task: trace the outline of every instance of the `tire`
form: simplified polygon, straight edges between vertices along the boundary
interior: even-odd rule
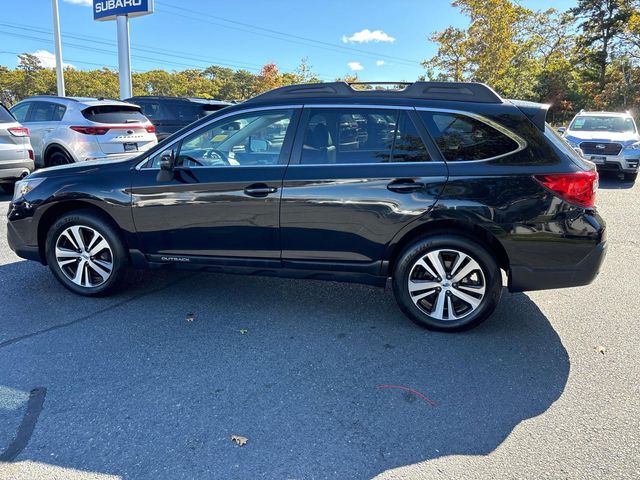
[[[408,246],[399,257],[394,269],[392,283],[395,298],[401,309],[410,319],[420,326],[433,330],[449,332],[466,330],[475,327],[488,318],[497,306],[502,292],[502,276],[495,260],[485,247],[463,236],[447,235],[442,234],[423,238]],[[438,273],[449,273],[444,277]]]
[[[56,149],[46,157],[45,162],[45,167],[57,166],[62,165],[66,165],[74,162],[73,160],[65,151]]]
[[[636,173],[625,173],[624,176],[624,180],[630,182],[635,182],[637,178],[638,174],[638,172],[634,172]]]
[[[48,232],[45,245],[47,262],[54,276],[67,288],[75,293],[85,296],[103,296],[112,292],[121,285],[129,266],[129,257],[116,229],[111,223],[98,214],[89,210],[79,210],[64,215],[55,222]],[[96,233],[100,237],[93,237]]]

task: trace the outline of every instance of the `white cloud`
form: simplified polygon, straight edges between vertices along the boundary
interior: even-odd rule
[[[345,43],[354,42],[358,43],[379,42],[387,42],[391,43],[395,42],[395,38],[389,35],[382,30],[378,30],[372,31],[368,29],[364,29],[360,31],[355,33],[350,36],[343,36],[341,40]]]
[[[350,62],[347,64],[349,68],[353,71],[360,71],[364,69],[363,65],[359,62],[357,62],[353,61],[355,62]]]
[[[55,68],[56,65],[55,56],[54,54],[46,50],[38,50],[30,54],[39,59],[42,67],[47,68]],[[64,67],[75,68],[75,66],[71,64],[62,62]]]
[[[64,2],[76,5],[86,6],[88,7],[92,7],[93,3],[93,0],[63,0]]]
[[[377,60],[376,62],[376,66],[380,67],[384,65],[385,65],[385,61],[383,60]]]

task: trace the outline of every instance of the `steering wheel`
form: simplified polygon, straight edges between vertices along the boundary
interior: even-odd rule
[[[205,166],[203,163],[196,159],[190,156],[186,155],[180,155],[180,158],[182,162],[183,165],[185,161],[185,160],[193,163],[197,165],[198,166]]]
[[[221,160],[225,165],[230,165],[229,159],[228,158],[226,154],[220,150],[214,149],[209,149],[205,155],[205,158],[214,159],[217,157],[217,159]]]

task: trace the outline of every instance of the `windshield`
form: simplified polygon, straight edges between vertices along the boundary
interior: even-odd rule
[[[636,127],[632,118],[628,117],[614,116],[579,116],[575,118],[570,127],[570,130],[579,131],[587,131],[624,133],[628,132],[632,133],[636,133]]]

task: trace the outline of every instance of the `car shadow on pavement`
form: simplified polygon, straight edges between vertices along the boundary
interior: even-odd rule
[[[124,292],[111,299],[87,300],[59,290],[58,297],[70,307],[54,319],[60,324],[85,315],[84,320],[0,348],[0,364],[9,367],[0,372],[0,385],[25,392],[38,385],[47,388],[47,397],[29,445],[16,459],[133,478],[370,478],[384,471],[446,455],[486,455],[503,442],[520,422],[544,413],[562,394],[570,371],[569,357],[558,335],[538,307],[525,294],[506,294],[493,317],[475,330],[458,334],[431,333],[414,325],[400,313],[389,291],[358,285],[199,273],[141,274],[146,286],[130,285],[138,293]],[[22,311],[31,330],[48,325],[46,318],[32,318],[32,306],[55,302],[47,271],[36,267],[27,269],[20,262],[0,267],[0,276],[29,274],[29,283],[48,285],[43,290],[31,289],[28,296],[12,285],[4,286],[9,311]],[[232,434],[249,439],[242,448],[231,441]]]

